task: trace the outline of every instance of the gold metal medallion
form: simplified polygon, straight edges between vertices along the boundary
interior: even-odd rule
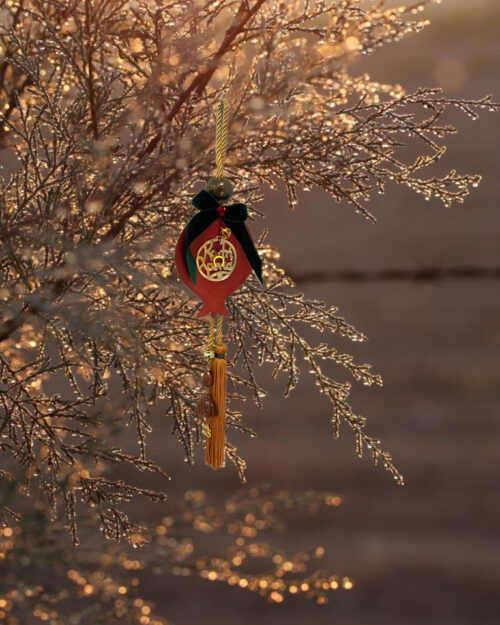
[[[229,240],[231,233],[230,228],[223,228],[219,237],[208,240],[199,248],[196,258],[197,271],[207,280],[217,282],[226,280],[233,272],[236,265],[237,257],[235,248]]]

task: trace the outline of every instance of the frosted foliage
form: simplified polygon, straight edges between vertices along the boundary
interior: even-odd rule
[[[138,550],[108,541],[96,546],[93,534],[77,548],[68,548],[66,533],[60,522],[54,523],[40,510],[34,515],[27,515],[21,525],[0,529],[0,557],[3,573],[0,582],[0,618],[5,625],[21,625],[43,622],[53,625],[104,625],[121,622],[133,625],[166,625],[170,623],[147,597],[153,575],[164,590],[167,576],[197,577],[212,583],[223,583],[261,596],[273,603],[280,603],[295,595],[323,604],[327,603],[331,592],[351,590],[354,586],[353,579],[316,568],[326,550],[320,546],[291,553],[272,546],[268,539],[283,530],[291,509],[295,517],[316,514],[327,507],[338,507],[342,501],[338,495],[308,491],[292,495],[286,491],[273,491],[268,488],[252,488],[237,493],[215,507],[201,491],[188,491],[170,514],[162,518],[142,538],[149,542],[149,548]],[[208,538],[212,555],[204,555]]]
[[[162,501],[166,495],[140,487],[140,475],[130,483],[109,477],[111,464],[167,476],[168,455],[159,467],[147,454],[151,407],[172,421],[174,435],[184,447],[188,464],[202,457],[203,425],[194,413],[205,363],[203,354],[208,323],[195,317],[201,304],[182,287],[173,268],[173,250],[179,233],[193,213],[189,198],[213,174],[214,110],[222,89],[231,106],[226,176],[234,182],[238,200],[249,204],[254,233],[264,230],[259,205],[262,188],[285,189],[292,207],[298,190],[318,187],[373,220],[366,203],[391,180],[448,204],[462,201],[480,177],[452,171],[439,177],[425,171],[444,155],[443,139],[456,130],[441,118],[447,109],[455,107],[475,119],[481,110],[498,108],[488,97],[475,102],[449,99],[437,89],[421,88],[410,94],[400,85],[380,84],[368,76],[349,73],[353,58],[423,29],[421,12],[430,1],[399,8],[381,1],[328,0],[285,2],[275,0],[146,2],[117,0],[11,0],[1,3],[0,131],[5,167],[0,183],[0,297],[1,301],[0,412],[4,522],[19,514],[27,494],[46,503],[78,542],[77,513],[94,517],[105,537],[136,541],[145,532],[125,514],[126,502],[139,497]],[[365,419],[354,412],[349,403],[350,383],[332,378],[333,364],[343,367],[356,383],[380,386],[381,378],[342,350],[346,340],[363,341],[365,337],[338,315],[336,307],[301,296],[279,266],[279,255],[261,235],[257,242],[264,264],[265,288],[254,277],[229,300],[232,319],[226,335],[231,345],[229,435],[226,454],[243,478],[245,463],[231,440],[232,429],[247,431],[238,396],[261,403],[270,366],[289,394],[298,382],[300,370],[309,371],[330,406],[335,437],[343,424],[353,431],[359,456],[365,449],[401,483],[402,477],[377,439],[365,432]],[[119,447],[120,432],[135,428],[136,449]],[[407,159],[405,147],[410,144],[421,155]],[[322,342],[310,342],[314,329],[325,337]]]

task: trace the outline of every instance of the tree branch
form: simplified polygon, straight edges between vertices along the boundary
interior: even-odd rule
[[[97,115],[96,102],[93,61],[92,57],[93,51],[93,47],[91,31],[91,0],[85,0],[85,28],[87,40],[87,75],[89,98],[89,105],[92,129],[94,140],[97,140],[99,136]]]
[[[195,76],[191,82],[179,96],[172,107],[170,111],[166,116],[166,122],[171,122],[194,91],[199,95],[201,94],[208,84],[218,66],[220,61],[230,48],[236,37],[240,34],[247,23],[259,10],[266,0],[257,0],[252,8],[245,8],[247,3],[243,2],[233,24],[226,32],[225,36],[219,48],[204,70]],[[144,150],[139,156],[139,161],[145,156],[152,153],[161,138],[161,134],[157,133],[149,142]],[[243,13],[242,17],[238,16]]]

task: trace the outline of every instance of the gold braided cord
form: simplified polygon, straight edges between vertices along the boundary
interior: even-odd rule
[[[214,348],[214,338],[215,328],[214,317],[210,316],[209,336],[207,345],[205,353],[209,363],[213,356]]]
[[[216,178],[222,178],[223,174],[223,170],[227,147],[228,123],[228,104],[224,95],[221,95],[219,104],[217,108],[216,127],[216,144],[215,148],[216,154]]]
[[[216,345],[222,345],[222,333],[223,317],[220,313],[218,316],[217,323],[217,336]]]

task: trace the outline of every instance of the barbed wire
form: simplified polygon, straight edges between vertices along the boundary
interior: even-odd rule
[[[304,284],[316,282],[424,282],[434,282],[456,280],[476,281],[481,280],[500,280],[500,267],[460,266],[448,267],[421,266],[413,268],[388,268],[376,270],[364,270],[348,269],[328,271],[314,271],[298,273],[287,272],[296,284]]]

